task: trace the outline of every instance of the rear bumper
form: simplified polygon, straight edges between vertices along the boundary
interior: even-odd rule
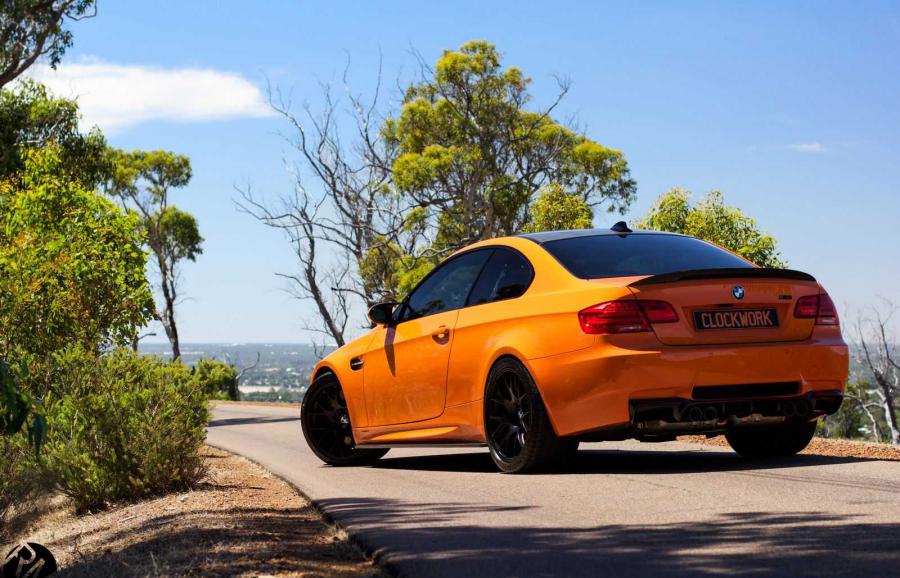
[[[713,400],[664,399],[650,400],[635,400],[630,403],[630,437],[653,439],[688,434],[720,434],[735,429],[774,425],[792,421],[806,421],[835,413],[843,402],[843,391],[813,391],[801,396]]]
[[[693,389],[711,386],[793,384],[794,388],[789,394],[778,389],[778,396],[754,395],[729,399],[729,403],[740,401],[763,401],[779,398],[809,400],[842,394],[848,371],[848,353],[846,345],[835,328],[824,331],[815,331],[812,339],[800,342],[712,346],[665,346],[645,334],[619,335],[612,339],[599,340],[594,346],[569,353],[527,360],[558,435],[581,435],[597,431],[632,428],[635,409],[660,400],[673,400],[677,409],[699,400]],[[704,395],[703,403],[723,402]]]

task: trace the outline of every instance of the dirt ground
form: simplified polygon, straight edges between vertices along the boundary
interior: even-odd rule
[[[204,448],[209,471],[207,477],[195,491],[170,495],[91,515],[75,516],[70,508],[58,507],[32,523],[17,539],[42,543],[55,554],[63,577],[227,576],[332,577],[351,578],[384,576],[348,538],[343,532],[326,524],[309,502],[289,485],[251,462],[213,448]]]
[[[841,457],[849,457],[896,461],[900,461],[900,446],[896,446],[878,443],[815,437],[801,454]],[[729,447],[723,435],[708,439],[703,436],[680,436],[677,440],[716,446]]]

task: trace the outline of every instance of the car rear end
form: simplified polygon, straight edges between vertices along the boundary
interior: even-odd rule
[[[542,245],[574,275],[597,286],[598,302],[576,304],[579,330],[596,336],[593,347],[531,362],[557,434],[599,439],[635,437],[649,441],[670,439],[681,434],[718,434],[744,429],[777,427],[793,423],[806,423],[839,409],[848,370],[848,351],[840,332],[838,316],[828,294],[812,276],[793,270],[757,268],[739,257],[707,243],[677,234],[629,233],[548,240]],[[621,287],[621,293],[609,300],[611,286]]]

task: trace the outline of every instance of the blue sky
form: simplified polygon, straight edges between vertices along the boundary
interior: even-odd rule
[[[380,51],[387,80],[414,70],[413,48],[431,62],[444,50],[472,39],[489,39],[534,80],[535,101],[547,104],[555,87],[553,75],[565,75],[575,83],[559,117],[575,115],[590,137],[624,152],[640,191],[629,217],[641,216],[660,193],[678,185],[699,195],[717,188],[779,239],[781,251],[792,267],[811,272],[822,281],[843,311],[866,306],[879,296],[900,302],[900,4],[884,2],[676,2],[481,2],[465,2],[100,2],[98,17],[74,24],[75,46],[67,54],[54,85],[79,94],[89,121],[97,121],[115,147],[171,150],[191,156],[195,176],[190,186],[174,195],[174,203],[196,214],[206,241],[204,255],[183,269],[185,300],[178,314],[183,341],[308,341],[302,321],[313,309],[288,297],[275,271],[292,272],[296,267],[286,239],[235,210],[235,185],[251,184],[257,193],[274,197],[291,187],[282,160],[288,151],[278,133],[288,127],[265,109],[263,92],[267,83],[291,91],[295,103],[317,102],[319,81],[339,82],[349,54],[351,81],[361,93],[371,89]],[[599,214],[594,224],[608,226],[616,217]]]

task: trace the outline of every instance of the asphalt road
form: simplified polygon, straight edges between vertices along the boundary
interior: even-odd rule
[[[304,445],[296,410],[257,406],[218,406],[209,427],[209,443],[248,457],[296,485],[399,575],[415,577],[612,576],[709,575],[900,576],[900,462],[802,456],[791,460],[749,464],[724,449],[681,443],[643,444],[632,442],[586,444],[569,472],[515,477],[496,473],[485,449],[394,449],[374,468],[333,468],[322,465]]]

